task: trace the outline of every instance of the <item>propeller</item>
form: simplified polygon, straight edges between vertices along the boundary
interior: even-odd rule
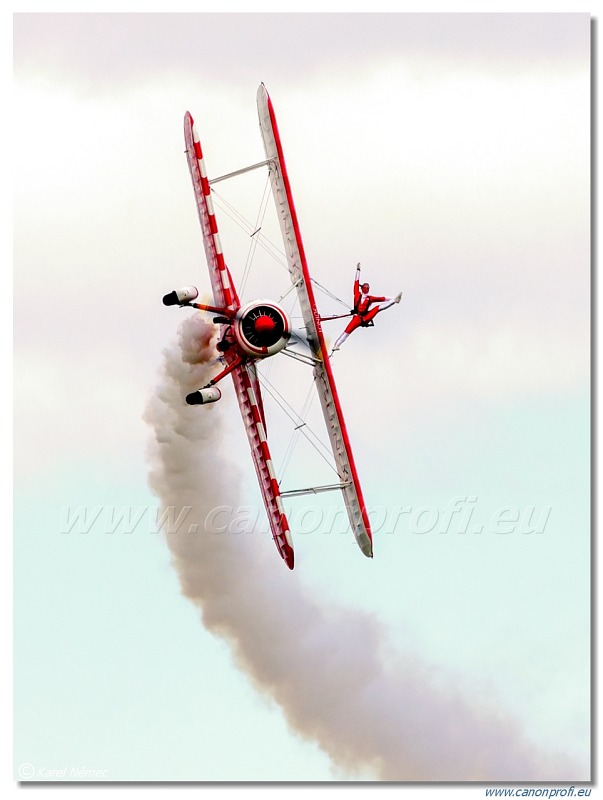
[[[244,317],[241,324],[241,328],[244,336],[251,345],[255,347],[268,347],[274,344],[283,336],[285,327],[283,319],[276,309],[266,305],[258,305],[251,309]]]

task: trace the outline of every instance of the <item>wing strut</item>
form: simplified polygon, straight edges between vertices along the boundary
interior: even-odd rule
[[[269,161],[263,161],[258,163],[226,174],[212,179],[208,181],[209,185],[212,185],[219,182],[248,172],[265,166],[269,164]]]

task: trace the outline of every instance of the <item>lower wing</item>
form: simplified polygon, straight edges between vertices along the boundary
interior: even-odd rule
[[[261,492],[275,543],[282,558],[291,570],[294,566],[294,554],[288,521],[284,511],[280,490],[277,482],[267,441],[265,425],[263,419],[263,406],[259,384],[253,365],[241,365],[234,370],[232,374],[236,393],[247,434]]]

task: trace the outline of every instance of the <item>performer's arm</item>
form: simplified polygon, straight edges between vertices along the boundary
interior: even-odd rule
[[[354,309],[356,308],[360,299],[359,281],[360,279],[360,262],[357,265],[354,283]]]

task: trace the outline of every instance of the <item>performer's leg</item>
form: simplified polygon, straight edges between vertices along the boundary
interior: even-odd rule
[[[395,304],[399,303],[402,295],[401,291],[396,297],[392,298],[387,301],[383,302],[371,309],[368,313],[364,315],[364,321],[369,322],[373,320],[378,313],[389,308]]]
[[[351,333],[358,328],[361,324],[362,320],[358,315],[354,315],[346,327],[344,331],[338,338],[335,343],[333,347],[332,352],[338,350]]]

